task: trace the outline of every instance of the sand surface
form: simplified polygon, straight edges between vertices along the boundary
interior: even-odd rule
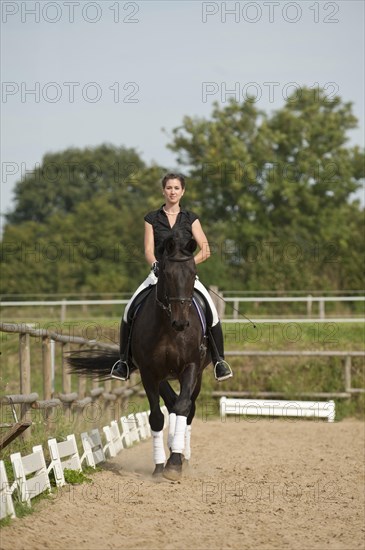
[[[156,481],[152,478],[152,441],[148,440],[120,453],[116,458],[107,462],[102,472],[92,475],[93,483],[63,488],[48,501],[43,501],[33,515],[13,521],[11,525],[1,530],[1,550],[39,550],[44,548],[68,550],[141,549],[241,549],[355,550],[365,548],[364,479],[364,424],[353,419],[331,424],[323,421],[268,419],[229,419],[225,422],[194,420],[191,462],[180,482]]]

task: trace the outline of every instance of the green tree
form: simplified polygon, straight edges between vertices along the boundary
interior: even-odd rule
[[[181,126],[173,130],[169,148],[176,153],[178,166],[189,176],[187,199],[184,204],[198,213],[211,244],[213,257],[198,268],[203,283],[216,285],[225,290],[359,289],[363,287],[363,208],[352,197],[364,178],[364,152],[358,147],[348,147],[348,132],[357,125],[350,103],[344,103],[338,96],[329,101],[324,92],[302,89],[301,94],[290,97],[282,108],[270,115],[258,110],[252,99],[239,104],[233,100],[223,107],[215,103],[210,119],[184,117]],[[163,171],[159,165],[147,166],[133,149],[105,145],[92,149],[73,149],[46,155],[38,168],[16,185],[14,210],[8,215],[2,242],[2,294],[42,292],[46,293],[131,292],[144,277],[147,269],[143,253],[143,215],[161,204],[160,182]]]
[[[131,149],[104,144],[96,148],[76,149],[68,149],[62,152],[46,154],[40,165],[35,167],[34,171],[16,184],[14,193],[15,201],[15,208],[7,217],[8,222],[14,224],[30,220],[44,223],[48,217],[58,213],[67,213],[74,212],[78,204],[87,201],[100,192],[108,197],[109,202],[119,208],[128,207],[134,203],[139,195],[146,190],[146,185],[151,184],[151,180],[144,180],[146,167],[136,151]]]
[[[145,275],[147,267],[143,253],[143,215],[156,206],[157,195],[162,171],[157,165],[146,166],[134,151],[104,145],[93,150],[69,150],[44,157],[42,165],[28,178],[17,184],[14,211],[9,215],[2,242],[2,267],[1,290],[3,294],[43,292],[47,293],[130,292]],[[58,166],[58,181],[49,176],[51,167]],[[74,168],[72,179],[69,177],[71,164]],[[93,166],[94,176],[90,175]]]
[[[196,208],[203,217],[209,238],[216,242],[217,263],[225,263],[218,270],[222,277],[219,285],[229,288],[235,279],[235,288],[255,289],[350,288],[349,284],[358,284],[361,278],[360,272],[349,274],[349,253],[355,270],[359,261],[354,262],[353,256],[359,254],[358,250],[350,252],[353,241],[361,239],[359,232],[361,209],[359,202],[352,201],[351,196],[359,188],[364,177],[364,153],[357,147],[347,147],[348,131],[358,125],[350,103],[343,103],[339,96],[330,101],[323,90],[316,92],[303,88],[300,95],[289,97],[284,107],[270,116],[258,111],[250,98],[242,104],[233,101],[221,108],[216,102],[210,120],[185,117],[181,126],[174,129],[170,149],[176,152],[179,164],[188,171]]]

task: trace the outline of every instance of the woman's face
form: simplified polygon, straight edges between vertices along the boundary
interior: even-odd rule
[[[178,179],[171,179],[167,181],[165,186],[163,190],[163,194],[167,202],[171,204],[178,204],[180,200],[183,195],[185,190],[182,188],[181,183]]]

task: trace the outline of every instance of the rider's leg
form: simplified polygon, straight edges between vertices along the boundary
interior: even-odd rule
[[[233,374],[230,366],[224,359],[224,339],[221,325],[216,308],[207,290],[198,278],[196,280],[194,286],[204,297],[207,304],[211,311],[212,321],[208,331],[210,343],[210,350],[214,367],[214,372],[215,378],[220,382],[233,376]]]
[[[129,363],[129,348],[130,350],[129,342],[131,331],[131,322],[122,320],[120,330],[120,358],[113,366],[111,372],[111,377],[125,381],[129,379],[131,371],[135,370],[133,363]]]
[[[157,277],[151,272],[144,282],[139,286],[126,306],[121,324],[120,333],[120,358],[113,366],[111,372],[111,377],[125,381],[129,379],[130,373],[136,370],[132,362],[129,362],[130,339],[132,322],[129,318],[128,314],[132,304],[139,294],[148,287],[157,283]]]
[[[222,381],[227,379],[233,376],[232,370],[230,366],[224,359],[224,340],[222,328],[220,321],[218,323],[210,328],[208,332],[211,343],[210,348],[212,357],[212,361],[214,366],[214,373],[215,377],[218,381]]]

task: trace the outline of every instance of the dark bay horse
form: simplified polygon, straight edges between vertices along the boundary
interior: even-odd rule
[[[196,241],[192,239],[188,242],[183,243],[177,238],[171,237],[165,240],[158,281],[146,298],[134,319],[131,341],[131,351],[133,363],[140,371],[142,382],[148,398],[150,407],[149,423],[152,431],[155,468],[154,474],[162,473],[167,479],[176,480],[181,476],[184,446],[190,447],[189,438],[190,428],[195,412],[195,402],[200,392],[203,371],[211,359],[200,317],[195,306],[192,308],[196,267],[193,254],[197,246]],[[119,354],[111,352],[85,353],[73,352],[67,360],[72,371],[83,375],[106,377],[113,365],[119,358]],[[166,465],[163,438],[164,417],[160,407],[160,396],[163,398],[170,414],[169,445],[171,453]],[[180,392],[178,396],[169,383],[169,379],[179,380]]]

